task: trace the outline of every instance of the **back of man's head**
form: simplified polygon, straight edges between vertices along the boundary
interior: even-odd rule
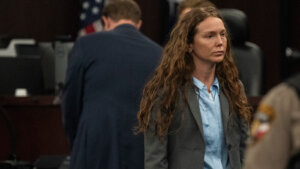
[[[103,16],[111,18],[112,20],[116,22],[122,19],[129,20],[134,21],[132,22],[137,23],[140,21],[141,17],[141,11],[137,3],[133,0],[112,0],[105,6],[104,6],[102,14]]]
[[[177,10],[178,16],[181,17],[186,13],[190,11],[193,8],[205,7],[212,6],[216,8],[216,6],[209,0],[184,0],[178,5]]]

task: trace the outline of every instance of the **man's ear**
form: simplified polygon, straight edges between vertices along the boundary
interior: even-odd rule
[[[136,25],[137,29],[140,29],[142,25],[142,19],[141,21],[140,19]]]
[[[110,23],[108,17],[104,16],[102,16],[102,19],[104,23],[104,30],[107,30],[105,31],[109,30],[110,26]]]

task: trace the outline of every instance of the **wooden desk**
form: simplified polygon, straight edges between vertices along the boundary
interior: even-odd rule
[[[0,102],[5,110],[9,119],[11,120],[16,136],[16,154],[19,160],[32,162],[42,155],[54,155],[69,154],[70,151],[68,143],[64,133],[61,116],[60,104],[53,104],[54,96],[37,96],[20,98],[14,97],[0,97]],[[4,119],[2,114],[0,114],[0,131],[1,135],[0,144],[0,160],[8,160],[11,151],[9,130]],[[255,110],[261,98],[261,97],[249,97],[248,100]]]
[[[6,97],[0,96],[0,102],[12,124],[13,125],[16,138],[16,154],[19,160],[33,162],[41,155],[48,155],[69,154],[70,151],[68,143],[64,133],[61,117],[60,104],[53,104],[54,96],[37,96],[20,98],[12,97]],[[0,131],[1,135],[0,144],[0,160],[8,160],[10,153],[11,153],[9,128],[7,127],[5,119],[2,113],[0,115]]]

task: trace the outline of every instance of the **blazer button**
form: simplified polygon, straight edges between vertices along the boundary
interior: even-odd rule
[[[228,144],[227,147],[228,151],[230,151],[232,147],[231,144]]]

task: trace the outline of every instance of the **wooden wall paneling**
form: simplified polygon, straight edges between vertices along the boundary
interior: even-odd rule
[[[44,1],[37,0],[10,0],[8,1],[1,1],[0,4],[0,35],[4,34],[13,37],[27,37],[34,38],[39,41],[50,41],[54,40],[57,35],[68,34],[76,36],[79,25],[79,0],[42,0]]]
[[[15,98],[13,97],[1,97],[0,100],[3,105],[3,107],[6,111],[8,116],[11,121],[16,137],[16,155],[19,160],[33,162],[42,155],[65,155],[70,153],[69,146],[64,131],[61,117],[62,117],[60,105],[55,105],[52,103],[54,96],[40,96],[38,97]],[[0,161],[7,160],[11,151],[10,146],[9,131],[3,118],[0,115],[0,131],[1,135],[0,144]]]
[[[166,1],[164,0],[135,0],[139,5],[141,9],[142,13],[142,18],[143,24],[142,22],[141,32],[142,32],[156,42],[160,44],[162,44],[163,40],[163,29],[164,15],[164,11],[166,8]]]

